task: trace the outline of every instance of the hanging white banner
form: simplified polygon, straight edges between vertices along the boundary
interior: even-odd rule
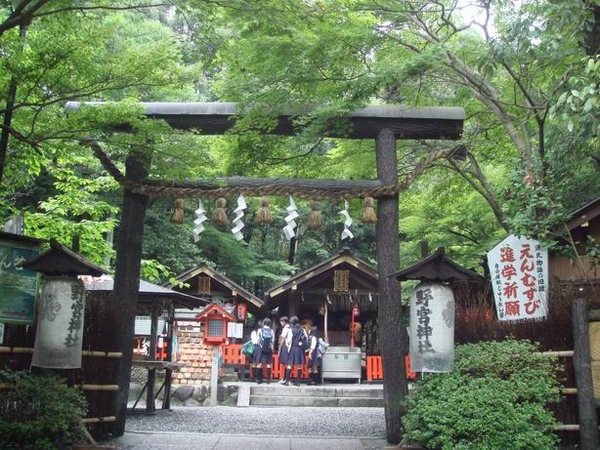
[[[245,200],[242,194],[239,194],[237,201],[237,206],[235,210],[234,209],[235,216],[232,222],[234,226],[231,231],[235,238],[239,241],[243,239],[243,235],[241,231],[245,226],[242,220],[244,216],[244,211],[247,207]]]
[[[420,284],[415,288],[410,301],[410,346],[411,370],[417,372],[449,372],[453,370],[454,350],[454,321],[455,317],[454,296],[451,288],[440,282],[425,282]]]
[[[198,209],[194,213],[196,218],[193,223],[194,224],[193,233],[193,238],[194,242],[198,242],[200,238],[200,234],[204,231],[205,228],[203,224],[207,219],[206,215],[206,211],[201,201],[199,201],[199,205]]]
[[[490,251],[487,255],[497,312],[499,320],[512,320],[541,319],[546,317],[548,309],[547,297],[548,283],[548,252],[539,241],[527,238],[510,235]]]
[[[345,218],[344,223],[344,230],[342,231],[341,238],[342,241],[346,239],[352,239],[354,236],[350,229],[351,224],[352,225],[353,221],[348,212],[349,205],[347,199],[344,203],[344,210],[340,211],[340,212],[344,217]]]
[[[296,237],[296,232],[297,224],[294,220],[300,216],[297,211],[297,207],[291,195],[289,199],[290,205],[286,209],[288,215],[284,218],[286,225],[283,229],[284,234],[287,240],[291,240],[294,237]]]

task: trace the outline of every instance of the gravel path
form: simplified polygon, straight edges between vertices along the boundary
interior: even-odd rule
[[[161,411],[152,416],[140,415],[128,415],[126,422],[126,431],[180,432],[195,433],[241,435],[284,436],[301,436],[328,437],[332,436],[381,438],[385,435],[384,408],[304,407],[241,407],[218,406],[216,407],[175,407],[170,411]]]

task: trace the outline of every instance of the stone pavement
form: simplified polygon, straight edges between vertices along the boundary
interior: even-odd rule
[[[397,449],[400,447],[388,445],[384,439],[371,438],[341,437],[294,437],[272,436],[209,434],[170,432],[127,432],[122,436],[102,445],[111,445],[120,450],[242,450],[305,450],[309,449],[322,450],[390,450]]]

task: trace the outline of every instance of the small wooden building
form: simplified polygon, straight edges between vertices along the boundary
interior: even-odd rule
[[[187,284],[184,288],[177,286],[167,285],[180,292],[197,297],[208,303],[219,302],[228,313],[235,317],[235,322],[229,324],[229,341],[222,346],[221,353],[224,359],[223,364],[239,368],[247,363],[239,350],[244,340],[248,338],[256,320],[267,317],[268,312],[263,301],[243,287],[207,265],[202,264],[180,274],[176,277],[177,281]],[[185,368],[175,374],[174,382],[180,384],[210,384],[212,361],[212,347],[203,344],[204,331],[198,318],[201,308],[191,310],[176,309],[174,320],[174,360],[186,364]]]
[[[139,294],[135,325],[134,352],[134,359],[150,359],[170,360],[172,349],[172,335],[174,315],[176,309],[192,310],[206,306],[206,300],[173,290],[144,280],[140,280]],[[95,302],[107,297],[113,290],[114,282],[111,276],[102,277],[83,277],[89,301]],[[154,356],[149,349],[155,348]]]
[[[595,256],[590,252],[594,247],[600,245],[600,196],[571,213],[565,227],[571,236],[564,236],[564,230],[558,230],[560,242],[573,249],[573,254],[568,256],[555,252],[549,252],[549,271],[551,282],[575,295],[583,295],[589,297],[597,297],[600,280],[600,256]]]
[[[244,321],[246,317],[239,313],[244,312],[260,318],[268,312],[263,301],[246,289],[221,273],[205,264],[202,264],[177,275],[176,280],[187,285],[185,288],[170,284],[166,284],[165,286],[186,294],[204,299],[208,303],[218,300],[222,302],[226,308],[232,308],[232,312],[238,314],[237,321]],[[238,305],[246,305],[242,308],[238,308]],[[195,313],[190,315],[191,318]]]
[[[175,308],[185,308],[189,310],[200,307],[206,303],[202,300],[140,279],[134,336],[131,344],[133,347],[132,380],[146,385],[146,412],[154,412],[154,386],[157,376],[161,378],[164,391],[163,409],[169,409],[171,386],[176,365],[166,363],[172,361],[173,339],[173,324]],[[98,348],[110,331],[111,324],[103,320],[105,309],[110,307],[114,285],[114,280],[109,275],[100,277],[82,277],[87,293],[86,304],[86,328],[84,336],[84,348]],[[100,373],[112,365],[105,363],[103,367],[94,367],[94,372]]]
[[[353,310],[355,311],[354,324],[358,332],[353,335],[357,346],[365,346],[368,353],[378,353],[376,338],[377,332],[378,286],[378,273],[376,269],[355,256],[348,250],[344,250],[327,260],[286,280],[267,291],[265,296],[268,308],[279,316],[297,316],[302,321],[309,321],[316,325],[320,333],[324,333],[332,346],[349,346],[353,334],[351,329]]]

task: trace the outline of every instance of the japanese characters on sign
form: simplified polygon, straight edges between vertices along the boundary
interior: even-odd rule
[[[416,309],[415,313],[417,318],[414,333],[416,340],[417,351],[421,354],[434,352],[431,342],[431,337],[433,329],[431,326],[431,315],[432,311],[429,305],[433,298],[431,293],[431,289],[417,289],[415,295],[416,295],[416,299],[415,303]]]
[[[83,284],[73,284],[71,287],[71,310],[72,314],[69,320],[67,331],[67,335],[65,339],[65,347],[76,347],[80,342],[82,337],[81,333],[83,329],[83,325],[84,289]]]
[[[487,257],[491,275],[497,313],[499,320],[512,320],[541,319],[547,315],[548,261],[547,249],[543,248],[540,242],[528,238],[511,235],[504,240],[488,253]]]
[[[46,277],[40,300],[37,327],[32,362],[33,366],[58,369],[80,368],[84,325],[85,295],[85,289],[82,281],[77,279],[65,277]]]
[[[453,369],[454,347],[454,296],[451,289],[443,283],[432,282],[428,283],[422,283],[417,286],[411,297],[410,312],[410,353],[412,370],[418,372],[449,372]]]
[[[6,242],[0,243],[0,321],[8,323],[32,323],[34,319],[34,310],[38,277],[38,273],[24,268],[18,267],[18,264],[38,255],[39,253],[38,248],[23,248],[17,244],[13,244]]]

